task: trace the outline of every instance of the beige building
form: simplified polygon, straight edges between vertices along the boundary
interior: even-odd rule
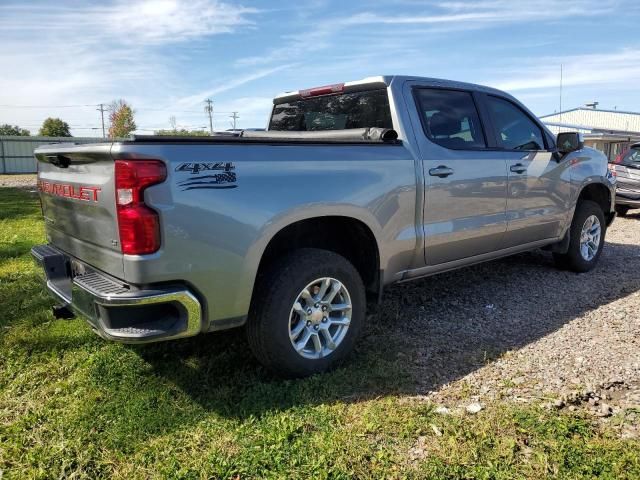
[[[556,134],[563,131],[578,131],[583,133],[585,138],[585,144],[601,151],[612,161],[617,155],[629,148],[630,143],[640,142],[640,113],[614,110],[606,110],[584,107],[569,110],[540,117],[550,130]]]

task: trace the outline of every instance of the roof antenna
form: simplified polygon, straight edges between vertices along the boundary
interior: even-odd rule
[[[559,100],[559,123],[562,123],[562,96],[563,76],[563,66],[561,62],[560,67],[560,79]]]

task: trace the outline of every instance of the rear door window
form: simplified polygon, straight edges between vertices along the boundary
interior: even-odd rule
[[[316,97],[275,104],[270,122],[269,130],[280,131],[315,131],[378,127],[385,128],[393,128],[387,89],[373,90]]]
[[[542,128],[532,120],[528,114],[511,102],[505,99],[499,97],[488,95],[486,99],[489,114],[496,133],[496,139],[498,147],[509,150],[544,150],[545,146]]]
[[[486,143],[484,133],[472,94],[466,91],[425,88],[418,88],[416,92],[416,98],[426,136],[435,143],[450,149],[479,149],[486,148]]]

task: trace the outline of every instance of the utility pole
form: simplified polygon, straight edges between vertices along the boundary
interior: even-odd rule
[[[100,108],[96,109],[101,113],[102,131],[103,138],[107,138],[105,136],[104,116],[105,108],[104,109],[104,104],[100,103],[99,106]]]
[[[204,109],[207,114],[208,114],[209,118],[210,135],[213,135],[213,124],[212,120],[213,108],[213,101],[210,99],[206,99],[205,102],[206,104]]]
[[[232,112],[232,115],[229,117],[233,119],[233,130],[236,130],[236,122],[239,117],[238,112]]]

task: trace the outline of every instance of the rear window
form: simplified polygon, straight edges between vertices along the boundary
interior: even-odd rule
[[[392,122],[388,96],[386,88],[367,91],[308,98],[275,105],[268,130],[283,131],[308,131],[337,130],[375,127],[392,128]]]

